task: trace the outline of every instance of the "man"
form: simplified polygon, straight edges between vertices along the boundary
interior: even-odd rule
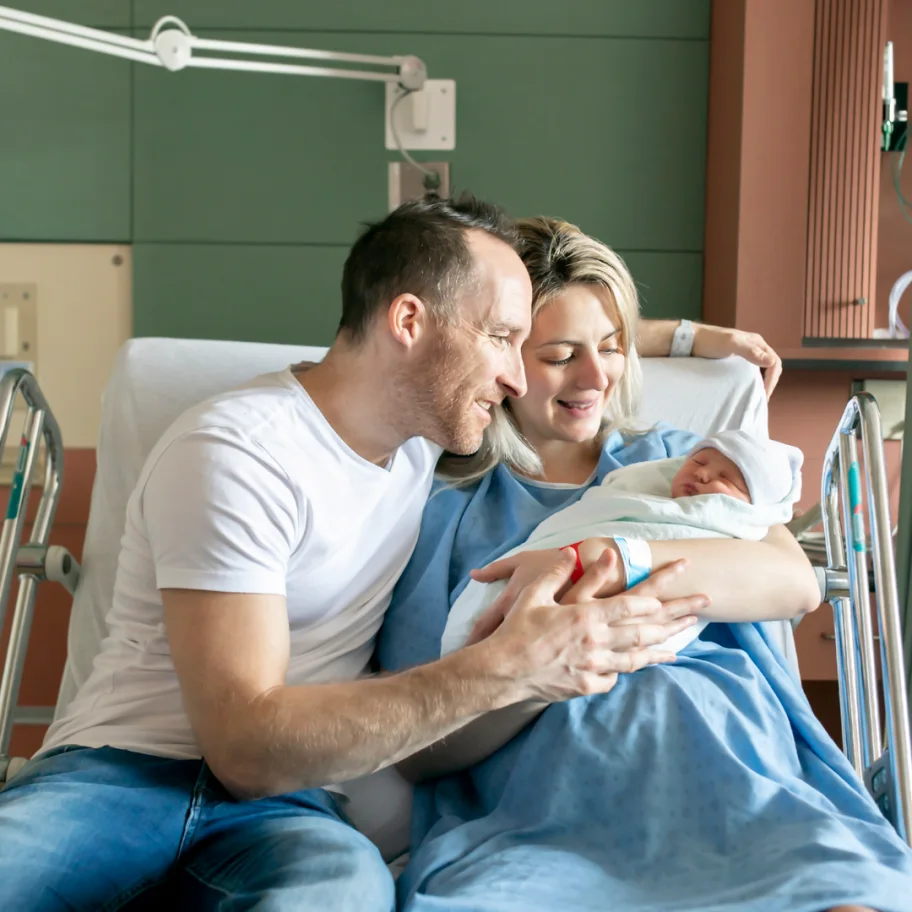
[[[35,910],[120,908],[167,880],[191,908],[364,910],[392,910],[393,884],[376,848],[342,816],[346,782],[394,764],[487,712],[537,696],[553,700],[610,689],[615,675],[663,658],[649,649],[684,627],[699,600],[662,601],[637,595],[556,605],[554,594],[568,578],[573,564],[556,567],[524,592],[495,636],[438,662],[386,677],[364,676],[389,595],[414,545],[435,462],[442,448],[467,455],[478,448],[491,406],[526,389],[519,350],[530,329],[531,288],[510,222],[494,207],[470,200],[409,203],[366,232],[352,247],[342,279],[343,314],[337,340],[321,365],[270,374],[189,410],[165,433],[150,455],[128,507],[109,630],[92,674],[67,711],[49,730],[43,749],[0,794],[0,896],[5,907]],[[597,591],[601,569],[592,568],[585,592]],[[648,618],[648,622],[611,626],[621,617]]]

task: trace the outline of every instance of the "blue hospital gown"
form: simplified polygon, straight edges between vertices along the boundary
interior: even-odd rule
[[[883,912],[912,911],[912,853],[878,811],[842,754],[813,715],[804,694],[760,624],[712,624],[670,664],[623,676],[609,694],[555,704],[506,746],[473,769],[420,786],[416,792],[410,864],[398,881],[400,907],[409,912],[552,912],[556,910],[630,912],[818,912],[840,904],[861,903]],[[393,670],[437,658],[446,617],[471,568],[482,566],[522,541],[543,518],[579,498],[584,489],[545,487],[520,479],[501,465],[471,487],[437,489],[427,506],[417,549],[398,585],[377,646],[381,666]],[[619,466],[686,453],[694,436],[661,427],[630,441],[615,433],[606,441],[593,484]]]

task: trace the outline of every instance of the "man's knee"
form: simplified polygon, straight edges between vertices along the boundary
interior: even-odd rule
[[[294,874],[286,867],[286,872],[306,890],[311,884],[322,883],[331,899],[328,909],[359,908],[368,912],[391,910],[394,905],[394,885],[392,876],[377,847],[365,837],[349,825],[335,821],[325,825],[317,825],[314,833],[298,832],[301,842],[294,838],[275,853],[274,858],[284,856],[288,859],[290,846],[297,843],[290,866]]]
[[[392,876],[378,849],[366,838],[357,833],[357,838],[344,853],[340,853],[339,858],[343,865],[343,873],[353,889],[366,900],[362,908],[369,909],[377,909],[392,908],[394,901],[394,885]]]
[[[200,845],[185,867],[181,880],[182,898],[195,908],[209,909],[216,896],[230,896],[240,902],[256,902],[256,908],[268,910],[311,908],[326,912],[357,909],[361,912],[392,912],[394,905],[394,883],[378,849],[356,830],[339,820],[322,817],[263,821],[251,828],[240,828],[207,845]]]

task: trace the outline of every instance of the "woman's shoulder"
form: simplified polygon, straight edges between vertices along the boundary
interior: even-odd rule
[[[470,506],[485,499],[485,492],[489,485],[491,476],[495,470],[486,475],[469,483],[456,483],[450,478],[435,475],[424,511],[422,522],[422,536],[433,533],[443,525],[449,525],[458,520]]]

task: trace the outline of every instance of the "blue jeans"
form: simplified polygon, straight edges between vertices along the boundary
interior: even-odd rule
[[[43,912],[153,908],[208,910],[317,910],[323,912],[390,912],[394,907],[394,882],[377,849],[344,819],[330,794],[319,788],[246,803],[233,800],[202,761],[171,760],[123,750],[64,747],[30,761],[0,794],[0,908]]]

